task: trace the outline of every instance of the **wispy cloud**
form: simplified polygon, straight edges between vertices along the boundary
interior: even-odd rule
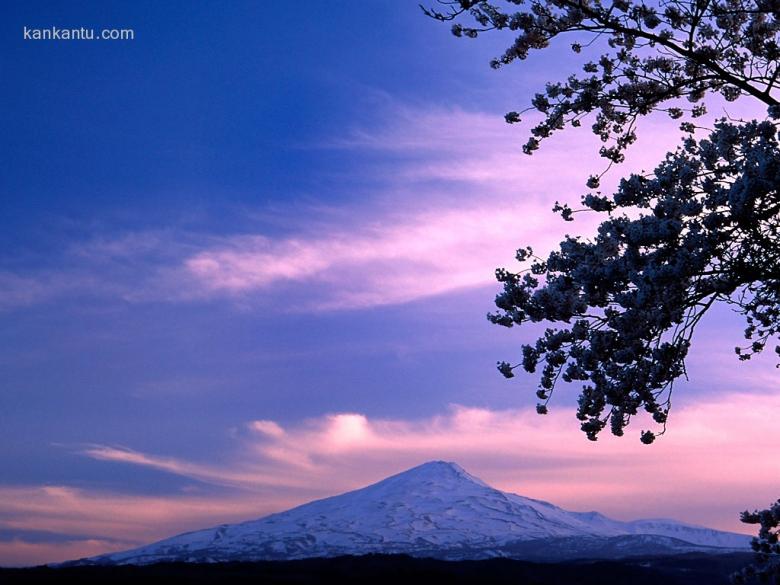
[[[573,224],[565,224],[549,210],[556,199],[577,203],[585,176],[600,163],[588,132],[573,133],[565,148],[549,148],[530,158],[520,153],[523,132],[504,123],[500,114],[452,109],[418,109],[396,104],[388,106],[383,121],[370,128],[355,128],[320,148],[339,148],[354,154],[355,160],[343,175],[358,174],[369,180],[370,188],[345,179],[338,185],[347,194],[358,188],[365,196],[361,204],[331,204],[316,196],[317,206],[291,206],[273,231],[245,226],[240,234],[210,234],[177,228],[148,232],[98,233],[77,243],[66,243],[54,269],[0,273],[0,307],[5,309],[65,298],[113,298],[128,302],[158,301],[185,302],[216,298],[241,303],[295,299],[275,306],[305,310],[351,309],[402,303],[492,283],[494,268],[511,262],[515,248],[532,243],[540,252],[552,248],[566,231],[587,232],[597,218],[590,215]]]
[[[588,130],[572,131],[555,137],[531,158],[520,153],[527,127],[505,125],[500,112],[469,111],[458,108],[412,107],[387,99],[374,125],[351,128],[316,148],[349,152],[353,161],[329,175],[330,189],[340,189],[351,203],[330,203],[324,194],[312,193],[313,205],[292,205],[276,213],[273,231],[243,221],[241,234],[193,232],[177,227],[151,232],[98,233],[79,243],[66,242],[56,268],[39,271],[0,272],[0,311],[64,298],[107,297],[129,302],[159,301],[178,302],[221,299],[248,307],[259,301],[283,310],[318,310],[355,309],[406,302],[493,283],[493,269],[511,262],[514,249],[531,244],[541,253],[554,247],[565,233],[589,234],[600,217],[594,213],[580,216],[575,224],[565,224],[549,210],[556,199],[578,205],[586,176],[604,168],[604,160],[597,157],[598,141]],[[639,145],[630,151],[626,164],[612,171],[602,183],[607,191],[629,170],[651,169],[679,140],[675,122],[661,118],[644,120]],[[262,209],[249,209],[247,216],[262,214]],[[355,192],[360,191],[363,202],[355,204]]]
[[[59,539],[52,541],[31,541],[20,538],[12,538],[7,540],[0,540],[0,564],[4,567],[17,567],[34,566],[46,563],[53,563],[99,555],[117,549],[118,545],[122,549],[130,548],[138,544],[132,541],[120,542],[113,540],[104,540],[89,538],[76,538],[65,540]]]
[[[519,240],[551,245],[545,209],[537,205],[515,206],[499,205],[493,208],[477,208],[418,213],[400,222],[367,222],[369,226],[352,229],[334,225],[330,232],[275,240],[260,236],[242,236],[231,240],[221,247],[204,251],[186,260],[185,266],[207,293],[237,295],[267,290],[278,284],[294,282],[316,286],[304,304],[309,308],[355,308],[399,303],[494,282],[493,273],[496,267],[508,263]],[[526,217],[519,223],[517,217]]]
[[[740,508],[771,501],[780,491],[780,466],[768,437],[772,436],[780,401],[776,396],[732,395],[675,411],[669,434],[652,447],[641,445],[635,436],[622,439],[606,436],[594,445],[583,437],[570,413],[563,409],[543,418],[530,410],[497,411],[477,408],[455,407],[446,414],[418,421],[371,419],[359,414],[339,414],[318,419],[257,446],[262,454],[271,449],[280,464],[287,459],[317,462],[330,473],[341,465],[353,476],[357,473],[380,475],[391,467],[402,467],[433,458],[452,458],[504,488],[578,509],[597,509],[625,517],[675,515],[691,520],[740,530],[736,515]]]
[[[651,447],[640,444],[636,436],[619,439],[606,435],[595,444],[585,440],[570,412],[563,408],[541,418],[533,409],[501,410],[455,406],[441,415],[419,420],[371,418],[359,413],[339,413],[316,418],[288,428],[268,420],[248,422],[242,442],[242,454],[233,465],[213,468],[207,473],[184,462],[176,462],[135,454],[129,457],[122,452],[87,450],[86,455],[163,469],[195,479],[217,482],[238,477],[243,487],[259,486],[273,477],[273,484],[299,487],[304,484],[320,486],[323,495],[354,487],[428,459],[451,458],[502,487],[578,509],[598,509],[624,517],[669,514],[737,530],[737,508],[760,504],[780,492],[780,464],[774,456],[774,445],[765,439],[773,435],[780,397],[748,394],[731,394],[674,411],[669,433]],[[634,422],[637,434],[642,420]]]
[[[28,485],[24,486],[0,486],[0,530],[7,534],[19,534],[10,538],[0,539],[0,566],[28,565],[62,561],[133,547],[183,531],[207,527],[223,522],[237,521],[266,514],[295,501],[289,497],[284,505],[285,496],[279,494],[269,502],[255,494],[232,494],[225,496],[183,493],[165,497],[125,494],[55,485],[41,486]],[[39,531],[40,535],[33,540],[26,535],[32,531]],[[44,538],[46,533],[53,535],[50,539]]]
[[[62,486],[0,486],[0,531],[20,531],[21,537],[0,542],[0,564],[52,561],[119,549],[193,529],[259,517],[316,498],[354,489],[430,459],[453,459],[498,488],[549,501],[573,510],[598,510],[622,519],[667,516],[723,529],[750,531],[737,521],[740,510],[767,505],[780,494],[780,465],[775,454],[776,414],[780,409],[780,396],[731,393],[674,411],[668,434],[651,446],[641,445],[634,435],[618,439],[607,435],[594,444],[585,439],[568,409],[561,408],[542,418],[531,409],[505,410],[454,406],[440,415],[414,420],[369,417],[360,413],[336,413],[285,426],[270,420],[248,421],[237,435],[236,450],[220,457],[220,462],[198,463],[185,459],[142,453],[124,448],[94,445],[79,450],[84,456],[172,473],[194,481],[192,489],[163,496],[125,494]],[[36,542],[25,541],[23,532],[39,530],[83,537]],[[634,429],[637,433],[643,422],[637,420]]]
[[[170,457],[157,456],[146,454],[124,447],[93,445],[82,449],[80,453],[97,460],[118,462],[144,466],[179,475],[214,485],[254,490],[264,489],[269,487],[306,488],[310,483],[303,478],[296,478],[289,475],[282,477],[267,467],[262,466],[262,462],[244,461],[238,465],[229,466],[207,465]],[[257,421],[251,426],[254,430],[273,436],[273,429],[270,425],[276,425],[271,421]],[[277,426],[283,435],[283,430]]]
[[[504,123],[500,115],[454,109],[413,109],[396,104],[387,115],[390,122],[371,129],[355,129],[327,146],[375,156],[362,172],[377,181],[372,204],[355,207],[352,213],[332,213],[326,221],[304,224],[291,235],[272,239],[261,234],[236,236],[187,258],[184,265],[203,293],[212,296],[245,297],[293,283],[304,284],[309,295],[302,304],[305,308],[328,309],[358,308],[399,303],[493,283],[494,268],[511,263],[515,248],[532,243],[540,252],[553,248],[567,229],[584,233],[596,218],[586,217],[575,225],[565,224],[550,210],[555,199],[577,202],[594,148],[587,134],[579,134],[564,150],[548,149],[532,159],[520,153],[521,133]]]

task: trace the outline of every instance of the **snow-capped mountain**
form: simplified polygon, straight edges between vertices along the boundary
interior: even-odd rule
[[[454,463],[435,461],[421,465],[361,489],[313,502],[256,520],[186,533],[136,549],[87,559],[81,563],[112,564],[145,564],[163,561],[215,562],[239,560],[290,559],[320,556],[377,553],[397,553],[455,559],[471,559],[497,556],[549,560],[572,558],[610,558],[640,554],[669,554],[693,551],[721,552],[736,549],[748,550],[749,537],[667,520],[615,521],[596,512],[579,513],[567,511],[548,503],[494,489]]]

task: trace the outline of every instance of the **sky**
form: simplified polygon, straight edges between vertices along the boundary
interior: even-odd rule
[[[732,353],[744,326],[728,308],[716,307],[698,329],[689,361],[690,380],[678,386],[668,433],[650,447],[639,443],[640,419],[623,438],[587,442],[575,418],[576,386],[558,392],[546,417],[536,416],[533,376],[504,380],[495,370],[496,360],[513,360],[539,329],[500,329],[484,319],[498,290],[494,269],[511,265],[515,248],[553,249],[566,233],[588,235],[600,219],[586,214],[567,224],[550,211],[555,200],[578,202],[588,175],[603,168],[596,139],[585,130],[561,133],[530,158],[520,152],[529,126],[504,124],[503,113],[524,107],[535,90],[577,69],[566,47],[553,47],[521,64],[493,72],[487,62],[509,42],[508,38],[455,39],[446,26],[424,17],[415,1],[271,2],[7,2],[0,18],[0,424],[0,566],[52,562],[128,548],[187,530],[256,517],[360,486],[431,459],[453,460],[494,486],[580,511],[595,509],[620,519],[667,517],[747,533],[738,512],[765,506],[780,496],[780,466],[773,442],[780,400],[772,355],[741,364]],[[649,169],[680,140],[673,122],[647,119],[625,165],[604,177],[607,188],[630,170]],[[25,41],[23,30],[54,27],[132,28],[135,38],[124,41]]]

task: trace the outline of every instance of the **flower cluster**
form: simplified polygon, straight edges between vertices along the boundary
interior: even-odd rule
[[[736,348],[741,359],[748,359],[780,333],[780,152],[776,125],[770,121],[755,121],[738,125],[721,119],[706,140],[688,138],[649,175],[634,174],[624,179],[612,196],[588,195],[583,202],[586,208],[609,214],[592,240],[568,237],[544,260],[536,258],[528,247],[518,252],[517,259],[529,266],[517,273],[501,268],[495,273],[504,290],[495,298],[499,311],[488,315],[491,322],[509,327],[529,322],[553,322],[562,326],[548,328],[535,343],[522,346],[522,360],[515,366],[503,361],[498,368],[508,378],[518,366],[530,373],[540,371],[539,406],[546,406],[558,381],[583,383],[577,414],[583,430],[592,441],[607,425],[618,436],[642,408],[660,425],[667,423],[673,382],[685,374],[685,360],[696,324],[716,300],[731,304],[746,317],[746,347]],[[651,444],[657,433],[643,431],[641,441]]]
[[[540,112],[545,118],[531,130],[531,136],[523,149],[528,155],[538,149],[542,140],[566,126],[580,126],[586,116],[593,114],[592,130],[605,143],[599,153],[612,162],[622,162],[624,150],[636,140],[635,123],[638,117],[660,109],[676,120],[686,114],[694,118],[704,114],[703,99],[707,93],[718,93],[731,102],[742,95],[749,95],[771,107],[779,104],[772,93],[778,78],[780,4],[775,0],[715,0],[706,2],[671,0],[656,5],[634,0],[603,2],[599,0],[509,0],[503,3],[480,0],[437,0],[451,8],[445,12],[423,8],[426,14],[442,22],[471,18],[472,24],[454,23],[452,30],[455,35],[474,38],[488,31],[509,31],[515,35],[512,44],[490,64],[496,68],[527,57],[531,51],[546,48],[558,37],[573,33],[577,41],[570,44],[573,53],[584,54],[587,50],[601,49],[600,53],[582,66],[582,74],[571,76],[564,81],[547,84],[543,92],[536,94],[528,109]],[[667,101],[682,99],[689,107],[666,106]],[[509,112],[507,122],[520,122],[520,112]]]

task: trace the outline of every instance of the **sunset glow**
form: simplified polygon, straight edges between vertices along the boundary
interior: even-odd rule
[[[546,417],[535,414],[536,376],[504,380],[496,371],[497,360],[521,361],[520,347],[542,329],[504,330],[485,321],[498,289],[494,269],[514,265],[515,249],[530,244],[539,255],[553,250],[565,235],[591,235],[602,218],[585,212],[568,224],[550,210],[557,200],[578,206],[588,175],[605,167],[597,139],[585,129],[555,137],[531,158],[521,152],[529,125],[507,125],[502,117],[531,91],[572,68],[563,52],[533,56],[525,67],[491,70],[487,65],[501,44],[465,44],[421,14],[416,2],[387,2],[273,3],[273,9],[242,1],[214,5],[87,2],[83,5],[16,3],[7,19],[9,30],[36,23],[55,24],[66,18],[133,27],[137,37],[123,45],[25,44],[18,33],[3,35],[5,135],[0,234],[0,567],[40,564],[123,550],[188,530],[251,519],[360,487],[429,460],[452,460],[496,487],[577,511],[597,510],[618,519],[670,517],[723,530],[755,532],[738,521],[741,510],[764,507],[780,495],[780,466],[775,439],[780,402],[773,354],[741,364],[734,353],[745,325],[727,306],[714,308],[698,329],[688,361],[688,380],[676,386],[667,432],[650,447],[639,443],[639,432],[655,423],[639,415],[623,436],[587,441],[574,414],[579,386],[561,386]],[[678,122],[650,116],[626,162],[604,176],[607,191],[627,172],[651,168],[679,142]],[[722,103],[711,114],[761,115],[751,105]]]

